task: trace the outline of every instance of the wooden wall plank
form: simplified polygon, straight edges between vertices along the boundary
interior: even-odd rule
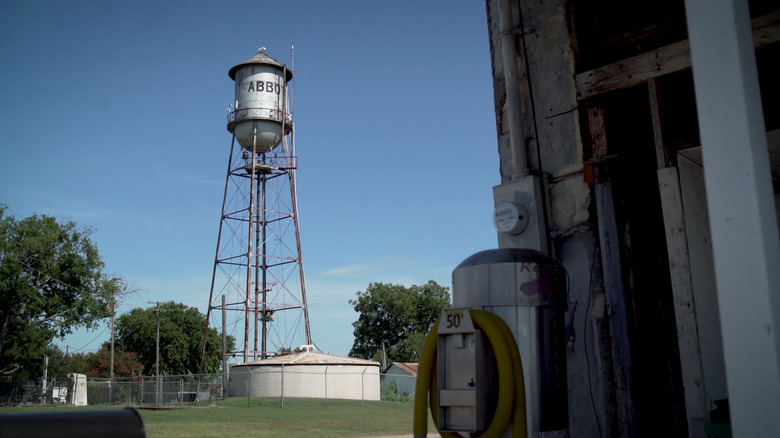
[[[620,241],[614,208],[614,201],[611,183],[602,170],[605,164],[597,164],[595,168],[596,182],[594,188],[598,220],[599,238],[602,260],[603,277],[609,315],[610,332],[612,337],[612,360],[616,384],[617,411],[620,437],[637,437],[636,409],[633,386],[633,371],[629,333],[628,310],[621,266]],[[588,128],[593,146],[594,159],[605,156],[607,149],[604,122],[604,109],[599,106],[589,106],[588,111]]]
[[[657,77],[689,69],[691,68],[690,49],[688,41],[684,40],[658,49],[585,72],[576,75],[577,91],[577,99],[582,100],[608,92],[635,86]],[[754,43],[756,48],[780,41],[780,11],[765,16],[754,18],[752,22]]]
[[[648,89],[648,94],[650,106],[654,141],[656,153],[657,165],[659,169],[666,167],[667,163],[667,153],[664,142],[662,132],[662,123],[660,113],[664,103],[659,81],[656,77],[647,81]]]
[[[688,422],[689,438],[704,438],[704,429],[695,427],[700,426],[709,418],[698,333],[692,282],[683,207],[677,167],[658,169],[659,190],[664,221],[675,316],[677,328],[681,369]]]

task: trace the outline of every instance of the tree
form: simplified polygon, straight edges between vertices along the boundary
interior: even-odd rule
[[[84,374],[89,377],[110,378],[110,344],[106,341],[98,351],[89,353],[77,353],[70,356],[68,363],[66,367],[68,373],[77,373]],[[137,359],[135,353],[123,351],[115,348],[114,353],[114,371],[115,377],[128,377],[134,375],[141,375],[143,371],[143,365]]]
[[[56,337],[63,337],[79,327],[94,328],[97,322],[108,315],[107,303],[117,287],[102,272],[104,265],[96,247],[90,239],[93,229],[79,230],[73,221],[58,223],[53,217],[33,215],[20,221],[6,214],[8,206],[0,205],[0,374],[14,374],[22,378],[39,377],[42,371],[47,346]]]
[[[379,360],[382,354],[383,345],[389,362],[414,362],[418,361],[426,335],[440,315],[442,310],[450,307],[449,288],[438,285],[435,281],[431,280],[423,286],[413,285],[409,287],[382,283],[371,283],[366,290],[357,292],[357,298],[349,301],[359,316],[357,321],[353,323],[355,339],[349,356],[361,358]]]
[[[172,375],[178,375],[197,372],[200,362],[203,339],[203,328],[206,323],[206,317],[195,308],[172,302],[159,305],[159,324],[160,330],[159,353],[160,372]],[[136,308],[120,316],[116,322],[116,345],[122,350],[135,353],[146,374],[154,373],[156,368],[156,335],[158,306],[145,309]],[[209,327],[206,343],[206,355],[203,368],[204,372],[217,371],[221,364],[221,333]],[[233,336],[227,336],[227,350],[232,351],[234,342]]]

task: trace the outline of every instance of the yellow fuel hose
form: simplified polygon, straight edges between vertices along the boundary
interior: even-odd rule
[[[496,409],[491,422],[487,429],[476,436],[483,438],[500,438],[511,423],[513,438],[527,438],[525,395],[522,364],[514,337],[504,321],[493,313],[471,308],[470,313],[473,323],[485,333],[495,353],[498,370],[499,391]],[[427,414],[428,394],[430,390],[430,410],[436,424],[438,417],[438,399],[436,359],[438,332],[438,321],[426,338],[419,363],[415,395],[413,432],[415,438],[424,438],[427,434]],[[458,437],[458,433],[440,432],[443,437]]]

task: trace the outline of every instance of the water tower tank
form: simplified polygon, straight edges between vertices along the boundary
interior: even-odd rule
[[[277,61],[266,54],[260,48],[257,55],[229,69],[229,77],[235,81],[235,106],[228,116],[227,129],[233,133],[241,146],[250,151],[254,150],[258,153],[265,153],[275,148],[289,131],[292,123],[291,117],[287,114],[287,82],[293,78],[293,72]]]

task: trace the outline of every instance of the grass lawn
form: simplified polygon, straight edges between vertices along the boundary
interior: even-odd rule
[[[327,405],[323,399],[285,398],[283,409],[278,398],[254,398],[249,401],[245,398],[232,398],[225,401],[220,400],[216,403],[205,402],[181,409],[158,410],[138,409],[143,421],[147,438],[178,438],[239,436],[246,437],[310,437],[314,438],[412,435],[413,402],[400,403],[379,401],[365,402],[346,400],[328,400]],[[105,407],[57,407],[0,408],[0,423],[4,413],[64,412],[68,410],[113,409]],[[429,417],[429,431],[435,431],[434,427]]]

